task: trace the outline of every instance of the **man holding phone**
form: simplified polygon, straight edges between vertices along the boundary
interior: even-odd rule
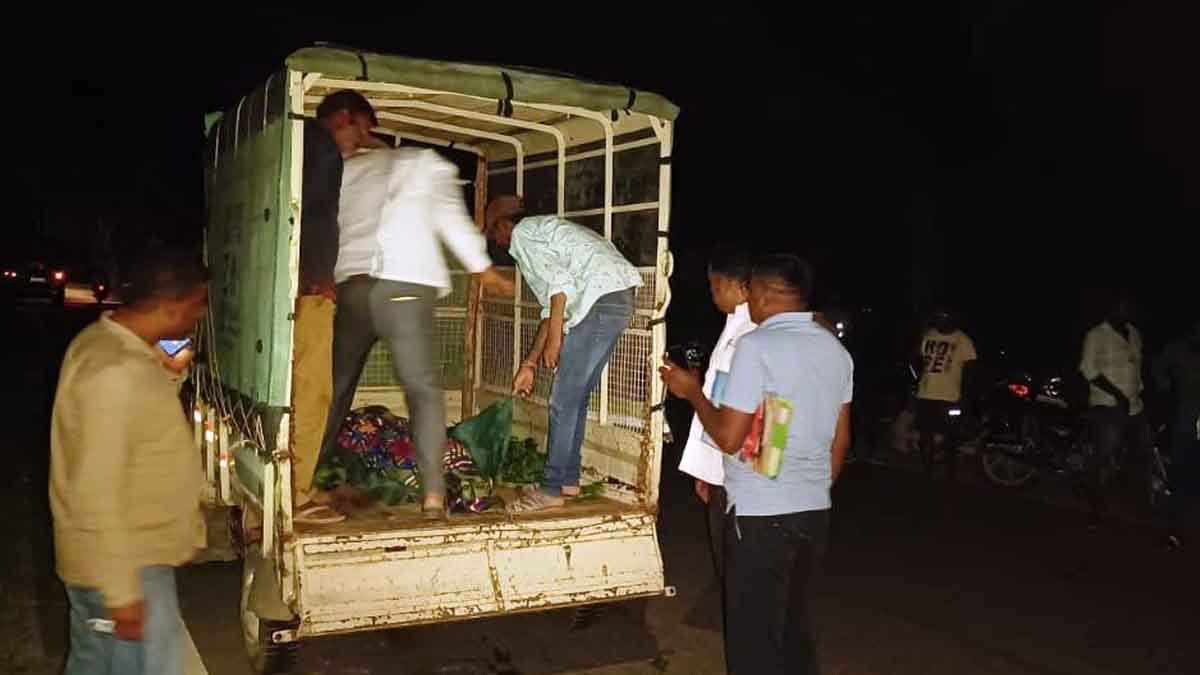
[[[158,342],[186,340],[207,310],[207,272],[197,256],[159,247],[147,250],[130,270],[124,306],[106,314],[75,337],[65,355],[56,394],[51,425],[50,505],[53,513],[57,572],[65,584],[70,607],[70,645],[65,675],[100,673],[147,673],[183,675],[183,626],[179,611],[174,568],[188,561],[205,543],[205,526],[201,511],[201,470],[189,423],[178,398],[181,376]]]
[[[811,582],[824,553],[832,504],[830,490],[841,469],[850,441],[850,406],[853,384],[853,360],[834,335],[816,323],[808,305],[814,282],[810,264],[794,255],[759,256],[753,263],[748,298],[749,319],[758,326],[738,340],[719,407],[706,395],[698,375],[669,361],[659,370],[669,392],[690,402],[713,444],[724,453],[724,484],[728,503],[724,523],[724,575],[725,651],[730,675],[790,675],[819,673],[816,642],[808,604]],[[756,460],[746,461],[747,438],[779,436],[785,437],[777,473],[763,472]],[[776,419],[769,434],[764,429],[772,406],[795,413]],[[767,445],[750,442],[752,451]]]

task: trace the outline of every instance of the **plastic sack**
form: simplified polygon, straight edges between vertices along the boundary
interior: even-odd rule
[[[463,421],[450,430],[449,435],[468,449],[478,472],[483,477],[490,480],[496,480],[505,464],[512,425],[514,403],[512,398],[506,398],[492,404],[473,417]]]

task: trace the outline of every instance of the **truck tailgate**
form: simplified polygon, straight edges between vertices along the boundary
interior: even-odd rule
[[[567,511],[561,517],[517,520],[469,519],[422,528],[349,534],[301,534],[296,548],[302,636],[481,617],[498,614],[598,602],[664,593],[663,568],[656,533],[656,516],[624,506],[623,512],[577,515]]]

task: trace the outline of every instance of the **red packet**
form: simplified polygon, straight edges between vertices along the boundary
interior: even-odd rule
[[[740,460],[745,463],[753,464],[759,456],[760,448],[760,443],[763,429],[764,411],[764,405],[760,403],[756,410],[751,427],[738,454]]]

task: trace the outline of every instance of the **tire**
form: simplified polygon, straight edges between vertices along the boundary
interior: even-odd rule
[[[239,610],[244,646],[251,665],[251,671],[256,675],[270,675],[293,672],[298,661],[300,645],[298,641],[283,643],[274,643],[271,635],[280,630],[295,630],[300,625],[297,620],[288,621],[260,620],[250,607],[250,596],[257,564],[256,556],[247,555],[243,557],[243,571]]]
[[[1036,469],[1023,462],[1015,459],[1005,452],[997,450],[984,450],[981,454],[981,463],[985,474],[991,482],[999,486],[1009,488],[1018,488],[1023,487],[1031,483],[1037,473]]]

